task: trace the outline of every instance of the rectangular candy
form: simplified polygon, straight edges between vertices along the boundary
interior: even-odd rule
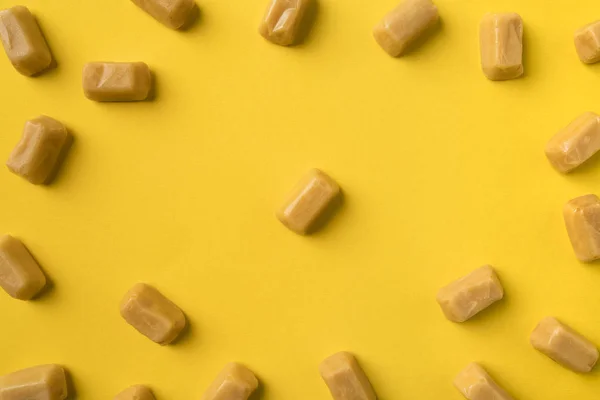
[[[589,194],[570,200],[564,207],[563,214],[568,235],[576,256],[581,262],[589,262],[600,259],[600,198],[593,194]]]
[[[404,0],[394,9],[386,15],[380,23],[376,25],[373,31],[374,38],[377,42],[387,53],[393,57],[397,57],[403,55],[408,48],[425,32],[439,20],[439,15],[437,7],[433,4],[431,0]]]
[[[318,170],[313,169],[299,182],[293,190],[288,199],[278,211],[276,215],[281,222],[291,230],[297,233],[302,234],[310,233],[316,222],[334,202],[340,193],[340,189],[336,182],[324,173]]]
[[[546,317],[538,324],[530,336],[530,340],[533,347],[565,367],[577,372],[590,372],[597,362],[599,355],[598,350],[594,344],[567,326],[563,324],[553,317]]]
[[[461,392],[466,399],[471,400],[512,400],[512,397],[491,378],[489,374],[477,363],[471,363],[455,378],[454,383],[455,387]]]
[[[242,365],[237,363],[228,363],[225,367],[219,374],[207,390],[202,396],[201,400],[247,400],[250,396],[258,387],[258,381],[254,374],[249,369]]]
[[[52,56],[50,50],[34,16],[25,6],[15,6],[14,7],[0,11],[0,36],[6,53],[13,66],[17,71],[26,76],[31,76],[39,73],[48,68],[52,62]]]
[[[68,394],[66,376],[64,369],[57,365],[52,364],[50,365],[41,365],[25,369],[0,377],[0,400],[64,400]]]
[[[21,139],[17,145],[13,150],[6,164],[9,170],[35,184],[40,184],[47,183],[57,168],[60,160],[60,155],[68,144],[69,138],[69,134],[65,126],[55,119],[45,116],[41,116],[26,122]]]
[[[131,288],[122,300],[120,309],[122,317],[139,332],[153,341],[162,345],[166,345],[174,341],[182,331],[186,325],[186,319],[184,314],[181,309],[168,299],[152,286],[142,283],[138,283]]]
[[[122,391],[115,396],[112,400],[155,400],[155,396],[150,388],[144,385],[135,385],[127,388]]]
[[[28,300],[36,296],[46,286],[46,277],[33,257],[21,241],[9,235],[0,236],[0,285],[8,294],[14,298],[22,300]]]
[[[159,22],[171,29],[178,29],[183,27],[191,21],[196,5],[194,0],[132,0],[132,2]]]
[[[85,96],[89,99],[100,102],[135,101],[141,101],[146,99],[150,93],[152,82],[151,73],[149,67],[143,62],[95,62],[84,65],[82,83]]]
[[[483,71],[487,78],[493,81],[514,79],[523,75],[523,62],[522,58],[523,48],[523,22],[520,16],[515,13],[497,13],[495,14],[488,14],[484,16],[480,24],[480,40],[481,62]]]
[[[311,0],[271,0],[268,6],[262,21],[259,27],[259,33],[266,39],[275,44],[286,46],[294,44],[296,42],[299,30]]]
[[[566,173],[574,169],[589,159],[600,150],[600,116],[591,112],[586,112],[573,121],[550,139],[545,148],[545,153],[552,166],[557,170],[561,172]]]
[[[319,366],[320,374],[328,387],[334,400],[376,400],[376,395],[366,375],[353,355],[347,352],[339,352],[325,359]]]
[[[585,63],[590,64],[600,61],[600,21],[596,21],[586,25],[575,32],[574,41],[577,53],[581,61]]]
[[[437,295],[437,300],[441,307],[446,317],[453,322],[464,322],[502,298],[504,293],[503,288],[494,270],[491,266],[487,265],[480,268],[440,289]]]

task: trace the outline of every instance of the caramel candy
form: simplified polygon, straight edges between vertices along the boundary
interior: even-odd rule
[[[314,168],[298,183],[283,206],[278,211],[276,215],[279,220],[292,231],[301,234],[309,233],[314,226],[313,225],[333,203],[340,193],[340,188],[331,178],[324,173]]]
[[[600,21],[596,21],[576,30],[574,37],[574,41],[577,53],[581,61],[585,63],[590,64],[600,61]]]
[[[334,400],[376,400],[376,395],[366,375],[353,355],[347,352],[339,352],[325,359],[319,366],[320,374],[328,387]]]
[[[52,176],[58,166],[59,159],[61,154],[68,142],[69,136],[68,132],[64,125],[55,119],[45,116],[41,116],[34,119],[27,121],[24,128],[21,140],[13,150],[6,164],[9,170],[35,184],[40,184],[47,183]]]
[[[259,27],[259,33],[266,39],[275,44],[286,46],[294,44],[296,42],[299,30],[311,0],[271,0],[263,19]]]
[[[471,363],[455,378],[454,383],[455,387],[461,392],[466,399],[471,400],[512,400],[512,397],[494,381],[482,367],[476,363]]]
[[[437,296],[437,300],[441,307],[447,319],[454,322],[464,322],[502,298],[504,294],[503,288],[492,266],[486,265],[475,270],[469,274],[453,282],[439,290]]]
[[[153,341],[162,345],[169,344],[177,338],[187,323],[182,311],[173,303],[152,286],[142,283],[138,283],[131,288],[127,293],[121,303],[120,311],[123,318],[131,325],[141,333]]]
[[[191,21],[196,6],[194,0],[132,0],[132,2],[162,24],[172,29],[178,29],[183,27]]]
[[[380,23],[376,25],[373,31],[374,38],[381,47],[391,56],[396,57],[403,55],[409,46],[413,43],[425,32],[439,20],[438,8],[429,0],[404,0],[394,9],[386,15]]]
[[[576,372],[590,372],[597,362],[599,354],[595,345],[573,330],[552,317],[546,317],[538,324],[530,336],[530,340],[533,347],[546,355],[555,361]]]
[[[235,363],[228,363],[225,367],[219,374],[203,395],[201,400],[247,400],[250,396],[258,387],[258,380],[250,370],[241,364]]]
[[[9,235],[0,236],[0,285],[8,294],[14,298],[22,300],[28,300],[36,296],[46,286],[46,278],[39,266],[22,242]]]
[[[83,77],[82,81],[84,93],[88,99],[100,102],[137,101],[141,101],[146,99],[150,93],[152,81],[149,68],[144,62],[122,63],[117,63],[93,62],[85,65],[83,71]]]
[[[23,6],[14,6],[14,7],[0,11],[0,36],[6,53],[10,61],[17,71],[26,76],[31,76],[39,73],[48,68],[52,62],[52,56],[47,44],[35,18],[27,8]]]
[[[554,168],[561,172],[565,173],[574,169],[592,157],[600,148],[600,116],[591,112],[586,112],[573,121],[554,136],[550,140],[546,145],[545,152],[548,159]]]
[[[134,385],[122,391],[115,396],[113,400],[156,400],[151,390],[147,386],[141,385]]]
[[[68,392],[65,372],[63,368],[57,365],[52,364],[50,365],[41,365],[25,369],[0,377],[0,400],[64,400],[67,396]]]
[[[480,45],[482,69],[487,78],[494,81],[514,79],[523,75],[523,66],[522,57],[523,47],[522,43],[523,33],[523,23],[521,17],[515,13],[498,13],[494,14],[488,14],[484,16],[480,24]]]
[[[588,262],[600,259],[600,200],[597,195],[589,194],[571,200],[564,206],[563,213],[566,227],[568,235],[577,258],[581,261]]]

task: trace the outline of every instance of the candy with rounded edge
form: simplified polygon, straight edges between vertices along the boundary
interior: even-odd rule
[[[404,0],[395,8],[391,11],[377,24],[373,30],[374,37],[377,42],[390,56],[397,57],[403,55],[408,48],[431,27],[439,21],[439,15],[438,10],[431,0]]]
[[[0,37],[6,53],[12,64],[18,72],[26,76],[33,76],[47,69],[52,63],[52,55],[44,37],[35,18],[29,10],[29,9],[23,6],[14,6],[14,7],[0,11]]]
[[[89,99],[100,102],[141,101],[147,99],[151,89],[152,83],[151,73],[149,68],[144,62],[94,62],[84,65],[82,83],[85,96]]]

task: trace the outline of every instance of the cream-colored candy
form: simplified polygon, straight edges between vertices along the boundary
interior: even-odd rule
[[[573,121],[550,139],[545,148],[545,153],[552,166],[559,171],[565,173],[574,169],[592,157],[600,148],[600,116],[591,112],[586,112]]]
[[[172,29],[179,29],[190,23],[194,13],[194,9],[196,6],[194,0],[132,0],[133,3],[164,25]]]
[[[487,78],[491,80],[506,80],[518,78],[523,75],[523,63],[522,59],[523,47],[522,41],[523,37],[523,22],[520,16],[515,13],[498,13],[494,14],[488,14],[484,16],[480,24],[480,40],[481,62],[483,71]]]
[[[219,374],[207,390],[202,396],[201,400],[247,400],[250,396],[258,387],[258,381],[254,374],[249,369],[242,365],[237,363],[228,363],[225,367]]]
[[[447,319],[456,322],[464,322],[502,298],[504,294],[503,288],[492,266],[486,265],[475,270],[469,274],[453,282],[439,290],[437,296],[437,300],[441,307]]]
[[[263,19],[259,27],[259,33],[266,39],[275,44],[286,46],[296,43],[299,31],[308,8],[312,0],[271,0],[268,6]]]
[[[50,365],[41,365],[25,369],[0,377],[0,400],[64,400],[68,394],[65,370],[57,365],[52,364]]]
[[[581,261],[586,262],[592,261],[600,259],[600,198],[594,194],[589,194],[570,200],[564,207],[563,214],[568,235],[577,258]]]
[[[142,283],[138,283],[129,290],[122,301],[120,309],[122,317],[131,325],[141,333],[153,341],[162,345],[169,344],[177,338],[186,325],[186,318],[182,311],[173,303],[152,286]]]
[[[477,363],[471,363],[455,378],[454,383],[455,387],[461,392],[466,399],[471,400],[512,400],[512,397],[493,380],[487,372]]]
[[[314,226],[314,224],[333,203],[340,194],[340,189],[336,182],[324,173],[318,170],[313,169],[298,183],[290,195],[288,199],[276,214],[279,220],[290,229],[295,232],[301,234],[309,233]]]
[[[385,16],[375,27],[373,31],[374,38],[381,47],[390,55],[394,57],[400,56],[425,32],[439,20],[439,15],[437,7],[433,4],[431,0],[403,0],[400,4]]]
[[[353,355],[347,352],[339,352],[325,359],[319,366],[320,374],[328,387],[334,400],[376,400],[376,395],[366,375]]]
[[[17,71],[26,76],[31,76],[40,73],[49,67],[52,62],[52,56],[44,37],[35,18],[27,8],[23,6],[16,6],[9,9],[0,11],[0,38],[2,42],[6,53],[9,59]]]
[[[9,235],[0,236],[0,285],[8,294],[14,298],[22,300],[29,300],[38,294],[46,286],[46,277],[35,260],[21,241]]]
[[[574,41],[577,53],[581,61],[585,63],[590,64],[600,61],[600,21],[596,21],[576,30],[574,37]]]
[[[567,368],[577,372],[590,372],[596,363],[599,355],[598,350],[595,345],[573,330],[552,317],[546,317],[535,328],[531,335],[530,340],[533,347]]]
[[[154,394],[152,393],[151,389],[144,385],[136,385],[129,387],[119,393],[115,396],[113,400],[155,400]]]
[[[69,134],[65,126],[55,119],[45,116],[40,117],[27,121],[24,128],[21,140],[13,150],[6,164],[10,171],[26,179],[33,184],[40,184],[47,183],[57,169],[61,154],[69,142]]]
[[[142,62],[109,62],[95,62],[84,65],[82,83],[85,96],[89,99],[100,102],[135,101],[141,101],[146,99],[150,92],[152,84],[151,72],[148,66]]]

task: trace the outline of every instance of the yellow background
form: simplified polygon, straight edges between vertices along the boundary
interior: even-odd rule
[[[149,383],[160,399],[198,399],[225,363],[236,359],[252,368],[264,383],[263,399],[331,399],[316,369],[323,358],[342,349],[355,352],[381,399],[461,399],[450,382],[471,361],[480,361],[516,399],[596,399],[600,388],[600,376],[573,374],[532,349],[527,337],[540,318],[554,314],[600,345],[600,268],[576,262],[562,223],[562,205],[572,197],[600,191],[598,158],[567,177],[552,170],[543,154],[544,144],[554,133],[584,111],[600,111],[600,67],[580,64],[571,41],[575,29],[600,17],[600,9],[592,0],[437,0],[443,25],[422,47],[402,59],[392,59],[372,40],[371,29],[397,0],[321,0],[313,30],[303,44],[292,49],[272,45],[256,34],[266,0],[200,0],[201,19],[189,32],[171,32],[126,0],[23,0],[37,16],[58,62],[58,68],[37,78],[25,78],[0,58],[0,153],[7,158],[26,120],[45,113],[64,122],[77,138],[55,185],[38,188],[4,170],[0,175],[0,230],[22,238],[55,284],[38,302],[20,302],[0,293],[2,324],[0,374],[40,363],[62,363],[72,372],[79,399],[108,399],[130,384]],[[335,178],[345,191],[345,204],[323,231],[311,237],[296,236],[279,224],[273,213],[297,180],[311,167],[321,168]],[[186,312],[192,329],[179,344],[161,348],[136,332],[119,317],[118,303],[127,289],[139,280],[153,284]],[[525,78],[496,84],[485,79],[479,67],[478,21],[489,11],[516,11],[525,22]],[[83,98],[80,81],[82,65],[89,61],[147,61],[157,76],[157,101],[132,104],[98,104]],[[486,262],[496,266],[506,291],[506,299],[467,324],[446,321],[434,299],[438,288]]]

